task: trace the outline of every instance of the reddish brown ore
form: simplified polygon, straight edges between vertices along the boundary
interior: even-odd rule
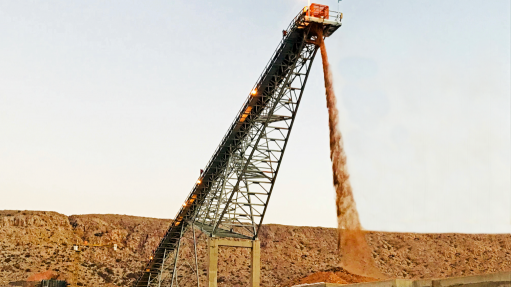
[[[333,87],[333,81],[328,59],[326,48],[323,40],[322,29],[318,27],[317,34],[322,58],[326,95],[327,105],[329,116],[330,156],[332,164],[333,178],[333,183],[336,193],[336,203],[339,238],[339,247],[341,255],[341,263],[344,268],[349,271],[356,274],[378,278],[383,277],[380,271],[376,268],[369,248],[362,230],[357,209],[354,199],[347,166],[347,159],[343,144],[342,135],[338,127],[339,117],[339,113],[336,104],[336,98]]]

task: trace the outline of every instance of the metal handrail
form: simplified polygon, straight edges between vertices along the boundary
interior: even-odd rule
[[[238,112],[236,117],[231,124],[228,130],[222,138],[221,143],[215,150],[213,154],[206,165],[204,172],[206,173],[215,158],[216,158],[217,154],[230,134],[238,122],[240,118],[247,106],[249,102],[252,97],[251,93],[253,90],[257,90],[263,80],[265,75],[267,75],[268,70],[276,57],[277,53],[282,45],[286,40],[289,37],[290,33],[286,34],[279,43],[278,47],[273,53],[270,59],[265,66],[256,83],[250,91],[249,95]],[[305,13],[302,9],[294,18],[292,22],[288,25],[287,31],[291,30],[296,24],[300,20],[305,16]],[[188,196],[193,194],[197,186],[197,183],[192,189]],[[177,215],[182,211],[180,210]]]

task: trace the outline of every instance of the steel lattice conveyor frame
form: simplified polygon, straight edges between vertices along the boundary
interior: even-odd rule
[[[329,36],[340,26],[341,14],[334,14],[333,20],[309,17],[305,9],[293,19],[286,33],[244,104],[208,163],[202,174],[153,254],[152,259],[146,266],[142,275],[135,283],[134,287],[161,286],[177,286],[176,270],[179,257],[179,249],[182,236],[189,226],[197,228],[212,237],[256,239],[262,223],[294,121],[313,61],[318,49],[312,26],[323,28],[324,36]]]

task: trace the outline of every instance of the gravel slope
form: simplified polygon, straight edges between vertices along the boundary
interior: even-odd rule
[[[39,211],[0,211],[0,286],[6,286],[10,282],[22,281],[37,273],[52,270],[62,279],[70,278],[75,266],[71,246],[76,242],[88,241],[92,243],[117,243],[120,249],[116,252],[109,248],[88,248],[81,254],[80,281],[83,286],[129,286],[134,280],[164,233],[171,220],[118,215],[80,215],[66,216],[55,212]],[[511,235],[430,234],[367,232],[366,236],[378,268],[386,275],[392,278],[431,278],[478,274],[511,270]],[[260,236],[262,251],[262,286],[287,286],[317,272],[331,272],[347,282],[359,282],[370,280],[353,274],[340,268],[337,250],[336,230],[331,228],[286,226],[269,224],[263,226]],[[249,270],[248,264],[250,255],[248,249],[223,247],[220,252],[219,275],[220,286],[247,286]],[[182,286],[193,286],[186,275],[191,273],[188,263],[192,265],[190,244],[186,241],[182,247],[184,260]],[[200,235],[199,240],[199,270],[205,284],[205,235]],[[331,273],[314,276],[310,278],[330,277]]]

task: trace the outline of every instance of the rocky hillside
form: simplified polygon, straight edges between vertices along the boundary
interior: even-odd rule
[[[53,212],[31,211],[0,211],[0,286],[21,286],[14,282],[20,282],[35,274],[50,270],[59,278],[72,279],[74,270],[78,270],[79,286],[128,286],[135,280],[169,224],[168,220],[119,215],[79,215],[67,216]],[[429,234],[367,232],[366,237],[373,251],[373,255],[380,270],[386,275],[393,278],[421,278],[454,276],[486,273],[511,270],[511,235]],[[315,227],[300,227],[277,225],[264,225],[260,235],[262,251],[262,286],[288,286],[316,272],[333,272],[346,282],[358,282],[367,280],[339,268],[336,244],[336,229]],[[249,270],[249,249],[224,247],[220,250],[219,276],[220,286],[247,286]],[[181,270],[183,286],[192,286],[186,275],[192,272],[188,266],[192,266],[190,243],[185,242],[182,247],[184,264]],[[199,235],[199,270],[204,286],[206,269],[205,260],[205,235]],[[99,245],[118,244],[119,248],[116,252],[110,247],[85,247],[79,257],[71,250],[73,244],[85,241]]]

